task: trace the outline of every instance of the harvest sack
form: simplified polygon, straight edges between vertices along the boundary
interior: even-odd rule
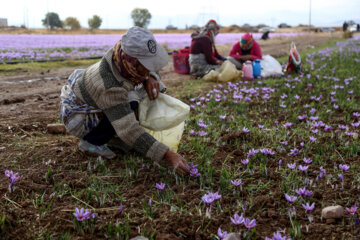
[[[227,60],[222,63],[221,67],[215,70],[212,70],[203,77],[204,81],[208,81],[227,82],[235,80],[239,80],[241,75],[241,72],[237,70],[235,66],[231,61]]]
[[[261,61],[260,59],[261,69],[261,77],[266,77],[274,75],[281,75],[285,74],[282,71],[282,67],[281,65],[276,59],[269,55],[265,55],[265,57],[264,55]]]
[[[140,125],[147,128],[152,130],[159,131],[165,130],[176,126],[187,119],[189,115],[190,110],[190,106],[177,99],[168,95],[159,92],[159,96],[156,100],[150,101],[148,97],[141,101],[139,105],[139,119]]]
[[[139,122],[142,127],[150,134],[156,139],[169,147],[172,151],[177,152],[178,146],[180,142],[184,129],[184,124],[189,115],[190,110],[190,106],[177,99],[163,93],[159,93],[159,96],[156,100],[150,101],[148,97],[141,101],[139,105]]]

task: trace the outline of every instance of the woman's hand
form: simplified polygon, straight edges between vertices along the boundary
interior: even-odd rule
[[[223,65],[221,64],[225,61],[221,60],[217,60],[216,63],[218,65]]]
[[[148,79],[148,80],[145,81],[144,84],[145,89],[148,95],[150,100],[155,100],[158,96],[160,91],[160,87],[159,83],[155,78],[150,75]]]
[[[168,166],[172,167],[176,173],[183,176],[188,175],[190,174],[190,170],[187,168],[187,164],[185,159],[180,155],[176,153],[169,150],[168,151],[164,156],[165,164]]]
[[[244,61],[251,60],[252,60],[252,56],[250,55],[242,55],[244,56],[240,56],[240,59]]]

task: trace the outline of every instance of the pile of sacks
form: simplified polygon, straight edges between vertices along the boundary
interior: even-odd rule
[[[242,76],[242,72],[237,70],[234,64],[232,63],[228,60],[224,61],[220,68],[216,69],[217,70],[212,70],[203,77],[204,81],[226,82],[240,80],[241,76]]]

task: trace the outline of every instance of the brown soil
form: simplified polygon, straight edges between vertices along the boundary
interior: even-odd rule
[[[60,137],[56,135],[46,134],[46,124],[57,122],[59,113],[59,96],[61,87],[66,83],[66,79],[75,68],[63,68],[59,69],[50,69],[45,72],[27,72],[11,76],[0,76],[0,173],[11,167],[20,165],[22,168],[16,168],[22,177],[17,184],[17,190],[13,196],[7,192],[8,183],[0,180],[0,214],[6,213],[6,226],[11,225],[11,230],[4,229],[9,239],[33,239],[41,233],[58,234],[69,231],[75,236],[70,212],[81,203],[65,189],[63,197],[51,197],[54,189],[69,187],[83,189],[92,182],[84,179],[82,171],[86,171],[89,163],[94,164],[94,160],[91,160],[77,151],[77,139],[70,136]],[[130,228],[131,236],[138,236],[138,226],[151,232],[156,228],[156,239],[186,239],[208,239],[211,234],[216,233],[218,225],[227,229],[228,216],[232,214],[226,211],[231,205],[236,203],[236,197],[231,197],[222,202],[222,208],[226,214],[214,215],[212,220],[205,220],[206,230],[200,233],[201,219],[194,222],[194,216],[186,214],[171,213],[170,206],[165,204],[157,209],[153,218],[144,221],[140,214],[131,219]],[[256,194],[254,210],[264,208],[257,220],[257,231],[261,237],[270,236],[275,229],[289,228],[290,224],[286,216],[278,217],[277,210],[284,202],[279,192],[274,192],[272,196],[265,196],[261,191]],[[139,172],[137,177],[130,178],[136,188],[130,189],[122,189],[121,196],[125,198],[124,209],[142,209],[140,199],[151,197],[154,191],[143,186],[144,181],[153,184],[160,181],[161,177],[154,168],[142,168]],[[269,54],[275,57],[286,56],[289,50],[290,42],[294,41],[300,51],[320,45],[337,36],[325,34],[313,34],[309,36],[302,36],[292,39],[277,39],[261,42],[263,54]],[[198,206],[201,198],[199,184],[195,181],[186,185],[185,189],[181,189],[173,182],[173,190],[184,204]],[[172,61],[161,71],[165,84],[175,92],[183,86],[184,82],[194,79],[192,76],[173,73]],[[339,239],[342,233],[351,230],[339,225],[330,231],[330,225],[322,224],[320,219],[314,219],[317,223],[311,226],[315,234],[312,239],[321,239],[324,235],[329,237],[325,239]],[[213,166],[222,166],[222,160],[231,155],[234,161],[242,155],[241,148],[235,152],[231,146],[227,145],[214,156]],[[99,212],[106,222],[119,220],[122,216],[116,211],[105,209]],[[38,203],[42,207],[47,206],[52,202],[52,209],[43,216],[39,217],[39,207],[28,199],[43,196],[43,203]],[[122,161],[106,161],[106,167],[112,169],[119,169],[126,166]],[[115,184],[126,179],[114,176],[103,179],[104,183]],[[220,53],[226,56],[231,46],[218,46]],[[95,234],[76,238],[80,239],[104,239]],[[338,193],[341,198],[359,194],[359,192],[345,193]],[[53,177],[49,178],[45,177],[50,166],[54,170]],[[120,202],[118,199],[108,204],[112,206],[118,206]],[[278,177],[273,169],[268,170],[273,173],[270,177],[274,179]],[[315,215],[319,216],[320,207],[316,209]],[[194,207],[192,215],[199,216]],[[99,208],[98,204],[91,202],[94,207]],[[21,143],[21,149],[17,146],[16,142]],[[217,183],[220,176],[214,176]],[[86,198],[85,193],[78,198]],[[49,81],[45,78],[58,78]],[[300,219],[307,217],[299,215]],[[304,239],[308,239],[305,232]]]

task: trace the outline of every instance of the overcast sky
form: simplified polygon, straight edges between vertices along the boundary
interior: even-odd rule
[[[310,1],[311,1],[311,24],[318,26],[340,26],[346,20],[353,20],[360,23],[360,0],[241,0],[187,0],[175,1],[167,0],[163,1],[157,0],[64,0],[3,0],[0,9],[0,18],[8,18],[8,25],[20,26],[22,23],[31,28],[38,28],[42,27],[41,19],[44,19],[47,12],[55,12],[59,14],[61,21],[70,16],[78,19],[83,27],[88,27],[87,20],[95,14],[100,16],[103,20],[101,28],[120,28],[125,29],[134,25],[130,16],[130,12],[135,8],[147,8],[152,15],[152,17],[149,28],[165,28],[169,23],[181,29],[194,24],[201,26],[210,18],[217,20],[222,26],[228,26],[233,24],[242,25],[246,23],[253,25],[263,23],[271,26],[275,26],[283,22],[295,26],[299,24],[309,24],[309,19]]]

